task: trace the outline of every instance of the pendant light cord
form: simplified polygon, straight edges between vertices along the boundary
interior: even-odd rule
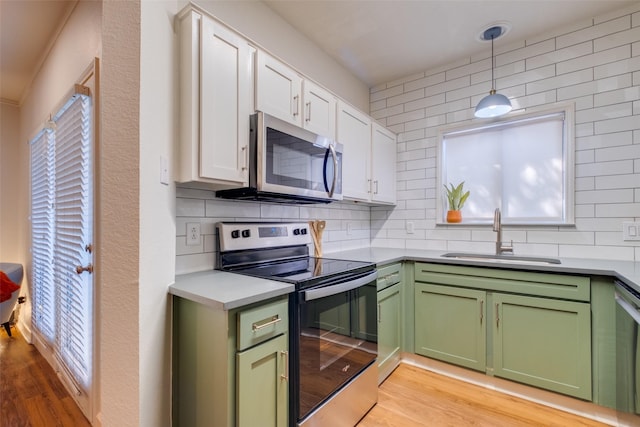
[[[494,68],[494,60],[495,62],[494,55],[494,39],[495,37],[492,33],[491,42],[491,57],[492,65],[491,63],[492,77],[492,90],[495,90]]]

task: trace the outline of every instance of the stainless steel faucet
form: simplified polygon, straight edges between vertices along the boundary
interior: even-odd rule
[[[502,235],[501,214],[500,209],[497,207],[494,213],[493,231],[497,231],[496,250],[496,255],[500,255],[504,253],[513,253],[513,240],[510,245],[507,245],[502,242]]]

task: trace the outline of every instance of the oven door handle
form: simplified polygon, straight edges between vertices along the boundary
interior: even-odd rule
[[[615,291],[615,300],[618,305],[634,319],[636,323],[640,325],[640,312],[636,309],[619,294],[618,291]]]
[[[303,291],[305,301],[311,301],[317,299],[335,295],[344,292],[357,288],[376,280],[378,275],[377,270],[367,275],[357,279],[329,286]]]

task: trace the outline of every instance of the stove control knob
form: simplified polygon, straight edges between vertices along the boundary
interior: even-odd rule
[[[295,235],[299,235],[301,232],[301,230],[296,228],[296,229],[293,230],[293,234]]]
[[[240,236],[240,231],[238,230],[232,230],[231,232],[231,236],[233,239],[241,237]]]
[[[250,235],[250,230],[248,229],[244,229],[246,230],[242,230],[242,236],[243,238],[247,238],[250,237],[251,233]]]
[[[307,234],[307,230],[306,228],[302,228],[301,230],[300,228],[300,234],[305,235]]]

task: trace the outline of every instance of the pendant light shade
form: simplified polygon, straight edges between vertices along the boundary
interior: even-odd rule
[[[512,110],[512,106],[509,100],[506,96],[499,94],[493,89],[492,89],[489,94],[480,101],[476,107],[474,115],[479,118],[487,118],[500,116],[506,114]]]
[[[491,81],[492,87],[489,94],[480,101],[476,107],[474,115],[479,118],[486,118],[497,117],[506,114],[512,110],[512,106],[511,103],[507,97],[501,94],[496,93],[494,82],[494,55],[493,40],[503,34],[503,29],[497,25],[486,30],[483,35],[483,40],[491,40],[492,46],[491,56],[492,66],[492,77]]]

